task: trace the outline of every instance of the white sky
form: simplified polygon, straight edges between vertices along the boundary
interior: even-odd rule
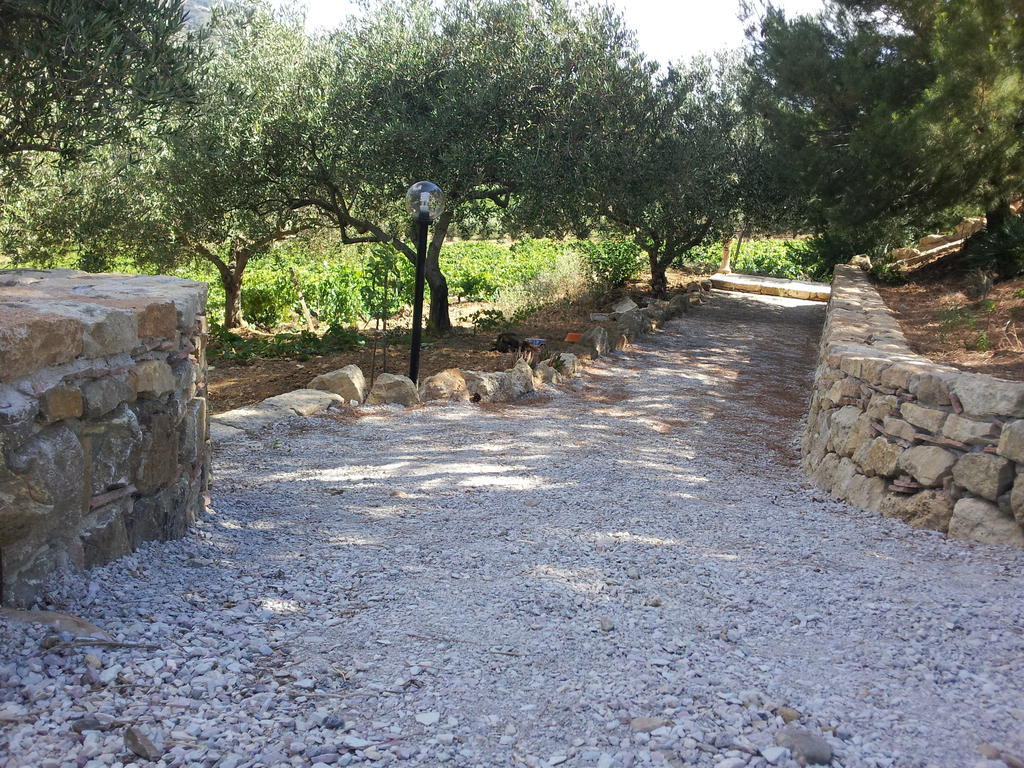
[[[744,41],[743,26],[738,17],[739,0],[611,0],[622,11],[628,24],[636,30],[640,46],[648,56],[663,63],[688,58],[700,53],[709,53],[720,49],[740,46]],[[308,7],[307,23],[310,28],[332,28],[354,9],[354,3],[349,0],[274,0],[278,6]],[[775,5],[785,10],[788,16],[816,12],[822,8],[823,0],[774,0]]]

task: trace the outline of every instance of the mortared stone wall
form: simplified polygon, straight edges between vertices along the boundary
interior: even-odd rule
[[[179,538],[203,508],[209,468],[206,397],[206,284],[159,276],[94,274],[62,269],[45,271],[0,269],[0,579],[3,605],[27,605],[40,595],[47,577],[59,569],[92,567],[125,555],[146,540]]]

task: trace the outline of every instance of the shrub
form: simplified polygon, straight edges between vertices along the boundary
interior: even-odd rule
[[[1024,216],[1010,216],[997,230],[980,232],[968,240],[963,252],[963,262],[965,266],[995,272],[997,277],[1007,279],[1024,274]]]
[[[611,238],[599,241],[587,240],[579,241],[575,247],[581,255],[593,284],[604,289],[612,289],[620,287],[633,278],[639,273],[643,265],[641,250],[630,238]]]

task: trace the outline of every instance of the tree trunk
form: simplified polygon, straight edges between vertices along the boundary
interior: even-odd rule
[[[986,212],[986,230],[990,233],[994,232],[1002,227],[1011,214],[1011,209],[1008,201],[1002,199],[994,208]]]
[[[440,254],[451,220],[451,215],[446,210],[433,225],[433,236],[427,250],[426,269],[426,281],[430,288],[430,301],[428,323],[428,328],[436,334],[446,334],[451,331],[452,325],[449,312],[449,291],[447,281],[440,268],[439,263]]]
[[[244,326],[244,322],[241,301],[241,290],[242,286],[241,275],[231,270],[227,275],[222,275],[222,283],[225,294],[224,321],[224,329],[231,330]]]
[[[213,260],[220,275],[225,294],[224,323],[224,328],[230,330],[247,326],[242,312],[242,287],[243,277],[250,255],[244,251],[237,251],[227,264],[219,259]]]
[[[656,298],[661,299],[667,297],[668,292],[667,269],[668,264],[663,261],[660,257],[660,253],[655,249],[650,249],[648,252],[651,275],[651,281],[650,283],[652,295]]]

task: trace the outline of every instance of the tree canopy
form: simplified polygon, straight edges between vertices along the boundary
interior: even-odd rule
[[[126,140],[139,128],[157,126],[170,106],[190,97],[187,75],[199,55],[197,47],[182,31],[184,20],[181,0],[0,0],[0,190],[12,184],[41,153],[55,155],[65,160],[76,160],[99,145]]]
[[[878,243],[909,221],[920,222],[956,205],[981,206],[990,211],[1022,193],[1021,131],[1024,126],[1024,21],[1020,7],[997,0],[834,0],[820,15],[790,18],[771,8],[762,21],[748,62],[753,78],[749,106],[764,117],[777,154],[788,161],[778,167],[795,195],[800,195],[810,225],[820,231],[841,232],[867,243]]]

